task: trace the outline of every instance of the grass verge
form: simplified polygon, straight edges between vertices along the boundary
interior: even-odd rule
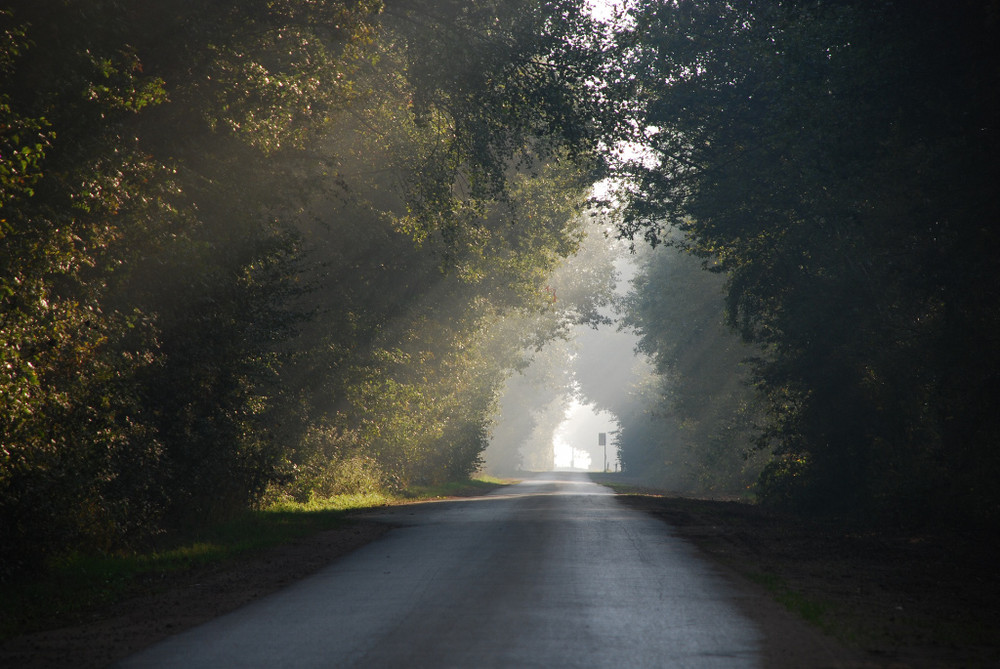
[[[438,499],[452,497],[459,497],[478,496],[486,494],[493,490],[511,484],[511,480],[497,478],[486,476],[482,476],[462,481],[457,481],[431,486],[415,486],[404,491],[403,497],[409,500],[420,499]]]
[[[743,575],[750,580],[764,587],[778,603],[807,622],[825,631],[833,631],[828,618],[831,608],[829,604],[808,596],[792,588],[781,576],[771,573],[745,571]]]
[[[415,488],[396,495],[378,493],[338,496],[301,503],[287,501],[276,503],[263,510],[245,512],[230,520],[192,532],[162,538],[155,549],[117,554],[71,554],[54,561],[38,576],[0,584],[0,641],[31,632],[77,623],[91,618],[104,608],[141,593],[154,592],[170,583],[172,576],[200,569],[220,568],[265,549],[349,524],[349,511],[436,498],[481,495],[506,483],[496,479],[473,479],[433,486]]]

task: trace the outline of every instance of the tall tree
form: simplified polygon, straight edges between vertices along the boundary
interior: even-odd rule
[[[756,350],[744,344],[724,323],[723,276],[705,272],[695,257],[662,247],[644,255],[642,264],[623,303],[623,324],[638,333],[637,351],[648,356],[652,364],[651,373],[634,392],[621,411],[622,427],[617,439],[623,465],[632,475],[642,476],[666,488],[703,494],[736,495],[747,496],[767,456],[753,452],[758,407],[745,362]]]
[[[0,508],[4,573],[62,549],[123,545],[169,524],[201,520],[252,505],[274,481],[294,482],[302,468],[336,486],[459,475],[473,468],[483,447],[497,387],[529,341],[544,339],[552,329],[538,328],[504,349],[488,332],[509,314],[544,309],[544,276],[578,243],[572,216],[587,171],[585,134],[587,113],[574,96],[585,88],[578,62],[587,55],[569,36],[586,18],[575,3],[391,3],[348,0],[150,3],[61,0],[53,3],[13,2],[0,15],[0,152]],[[295,494],[313,494],[308,481]]]
[[[997,73],[982,63],[994,61],[997,29],[993,4],[972,2],[940,23],[930,3],[810,3],[806,4],[636,3],[636,25],[621,38],[633,46],[621,89],[643,102],[637,123],[651,159],[633,162],[625,171],[633,177],[623,231],[655,242],[667,240],[670,226],[686,233],[684,245],[727,275],[728,320],[749,340],[768,346],[769,354],[756,370],[771,411],[761,442],[779,456],[762,481],[762,495],[819,508],[904,510],[909,502],[929,508],[964,507],[993,518],[1000,506],[987,481],[995,475],[999,459],[989,445],[993,419],[982,407],[996,379],[995,316],[1000,292],[995,281],[996,235],[985,222],[996,215]]]

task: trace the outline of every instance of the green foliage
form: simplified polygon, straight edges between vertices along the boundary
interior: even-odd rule
[[[587,181],[586,149],[563,149],[586,115],[571,104],[582,80],[569,66],[546,64],[557,51],[574,52],[567,25],[552,23],[534,3],[395,4],[383,15],[381,2],[272,0],[135,4],[105,0],[92,2],[17,3],[0,13],[0,452],[0,579],[69,551],[129,547],[163,531],[225,518],[269,499],[311,500],[469,476],[478,466],[503,378],[523,362],[523,350],[557,333],[559,319],[542,319],[507,341],[506,318],[543,311],[545,277],[579,240],[573,219]],[[567,2],[564,9],[577,25],[582,16]],[[476,56],[474,62],[454,57],[449,49]]]
[[[777,601],[802,619],[821,629],[829,629],[832,625],[829,619],[831,615],[831,606],[827,603],[799,592],[789,586],[779,575],[772,573],[749,574],[750,578],[768,590]]]
[[[566,241],[572,242],[575,252],[546,274],[539,267],[530,277],[536,282],[544,281],[544,285],[535,289],[541,312],[528,312],[506,319],[500,340],[517,342],[524,348],[523,363],[506,382],[501,395],[499,418],[491,437],[491,445],[484,455],[485,470],[512,477],[522,470],[546,471],[554,467],[552,435],[564,420],[574,389],[591,400],[599,397],[607,378],[586,379],[590,384],[584,387],[584,376],[578,364],[578,344],[580,333],[610,322],[604,310],[612,299],[616,280],[614,261],[622,250],[606,238],[603,220],[581,215],[575,235]],[[557,189],[546,188],[541,191],[547,201],[565,200],[568,189],[562,185]],[[631,350],[624,355],[631,359]]]
[[[637,4],[637,23],[619,38],[632,46],[618,89],[642,102],[639,121],[652,157],[621,168],[630,178],[622,231],[654,242],[671,241],[670,228],[686,233],[676,244],[688,248],[727,276],[727,318],[745,339],[767,347],[755,370],[768,412],[759,443],[779,456],[762,480],[762,495],[809,508],[861,512],[952,514],[959,509],[995,520],[999,507],[992,480],[1000,463],[994,450],[995,416],[983,402],[996,394],[997,238],[989,221],[996,218],[997,71],[981,64],[995,60],[997,26],[992,5],[969,2],[942,22],[931,3],[811,3],[807,5],[679,2]]]
[[[621,410],[622,428],[615,438],[624,470],[667,489],[704,494],[745,495],[761,468],[763,456],[752,451],[758,410],[744,361],[754,352],[723,325],[723,278],[703,271],[695,258],[666,248],[645,255],[623,306],[623,324],[635,330],[640,337],[637,348],[653,362],[652,374],[636,392],[633,405]]]
[[[351,434],[343,434],[334,428],[315,425],[309,429],[296,449],[287,449],[285,456],[288,460],[288,470],[282,481],[273,483],[264,500],[265,504],[279,500],[289,500],[299,503],[308,503],[314,500],[331,498],[339,495],[371,494],[388,488],[386,478],[375,458],[362,454],[358,436]]]

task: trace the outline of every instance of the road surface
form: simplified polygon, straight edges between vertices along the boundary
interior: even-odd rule
[[[659,520],[625,507],[608,491],[581,474],[557,473],[539,476],[482,498],[399,507],[380,515],[400,527],[303,581],[204,625],[186,631],[125,660],[116,666],[197,668],[256,667],[761,667],[763,636],[739,611],[726,579]]]

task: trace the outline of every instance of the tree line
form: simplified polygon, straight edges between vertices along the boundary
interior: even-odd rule
[[[16,0],[0,9],[0,551],[4,576],[70,548],[108,550],[280,496],[300,498],[464,476],[478,467],[504,382],[538,349],[580,322],[598,322],[609,278],[583,271],[553,300],[551,273],[581,246],[583,209],[592,183],[608,176],[619,188],[602,206],[625,238],[677,247],[723,278],[725,319],[755,351],[747,364],[752,393],[686,383],[677,314],[710,292],[667,268],[645,270],[629,316],[666,380],[657,391],[697,443],[714,443],[722,462],[751,446],[767,461],[755,486],[760,500],[819,511],[970,515],[995,521],[1000,506],[993,398],[998,395],[997,164],[997,3],[965,0],[942,17],[932,2],[713,2],[633,0],[612,26],[594,21],[581,1],[281,0],[143,3],[124,0]],[[660,468],[676,453],[677,433],[650,427],[641,438],[642,458]],[[690,413],[707,396],[719,416]],[[740,426],[721,442],[715,423]],[[670,286],[674,304],[653,301]]]
[[[593,169],[592,143],[568,116],[583,117],[583,69],[561,65],[558,53],[584,50],[570,38],[589,20],[574,3],[333,0],[143,3],[126,0],[7,2],[0,11],[0,570],[5,578],[68,550],[115,550],[280,497],[300,499],[464,477],[478,468],[503,382],[537,346],[587,315],[588,307],[548,300],[546,278],[583,238],[578,218]]]
[[[809,510],[900,519],[963,517],[990,523],[1000,518],[1000,457],[996,448],[1000,295],[998,280],[998,73],[995,68],[999,17],[996,2],[960,2],[943,15],[933,2],[639,2],[631,3],[631,21],[618,35],[622,99],[634,100],[636,142],[646,149],[642,158],[621,160],[624,235],[677,247],[725,278],[725,319],[754,349],[750,379],[760,404],[754,447],[771,456],[755,488],[761,500]],[[648,342],[655,341],[669,320],[643,297],[637,313]],[[668,343],[655,343],[658,355],[669,354]]]

